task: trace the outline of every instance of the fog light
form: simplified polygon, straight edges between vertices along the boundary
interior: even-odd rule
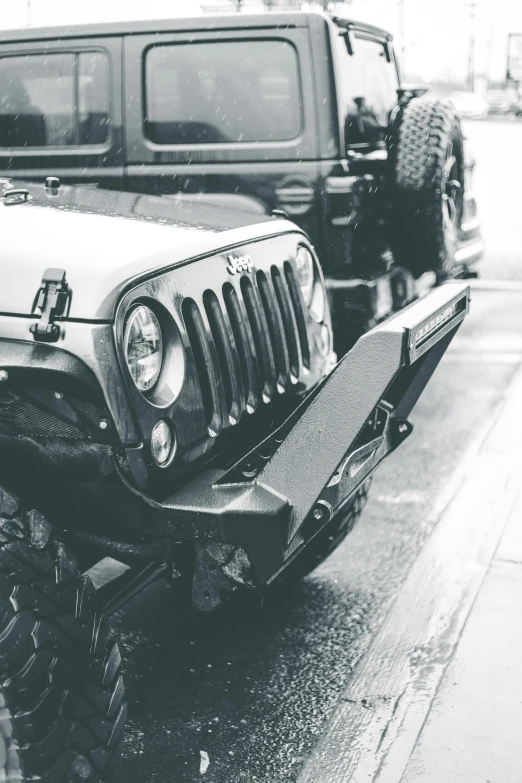
[[[152,431],[150,447],[152,456],[158,466],[163,467],[168,463],[173,455],[173,444],[174,440],[171,428],[167,421],[160,419],[155,425]]]

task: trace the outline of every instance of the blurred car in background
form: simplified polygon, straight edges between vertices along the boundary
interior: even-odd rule
[[[516,94],[513,90],[501,89],[492,89],[487,92],[486,98],[488,106],[488,113],[494,115],[507,115],[511,113],[517,98]]]
[[[522,117],[522,96],[518,96],[514,102],[510,106],[510,112],[517,118]]]
[[[450,94],[449,98],[457,111],[462,118],[481,119],[485,119],[488,115],[488,102],[481,96],[475,93],[467,91],[455,91]]]

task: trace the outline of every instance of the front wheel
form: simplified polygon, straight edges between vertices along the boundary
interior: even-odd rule
[[[78,572],[76,561],[54,536],[50,525],[38,511],[25,509],[17,497],[0,487],[0,779],[12,783],[28,783],[36,780],[46,783],[102,782],[108,779],[117,763],[121,751],[126,712],[118,649],[110,639],[107,621],[96,611],[95,592],[90,580]]]

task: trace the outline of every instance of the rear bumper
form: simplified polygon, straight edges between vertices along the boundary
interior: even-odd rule
[[[458,267],[462,266],[468,268],[473,267],[481,260],[484,250],[483,242],[480,236],[479,236],[460,243],[455,255],[455,263]]]
[[[475,265],[481,258],[484,251],[484,247],[481,235],[481,227],[475,200],[470,194],[466,196],[464,208],[464,214],[459,233],[459,245],[455,255],[455,263],[459,266],[470,267]]]
[[[481,225],[473,189],[473,174],[475,162],[467,143],[466,148],[468,158],[466,162],[465,183],[463,213],[459,233],[459,245],[455,255],[455,263],[457,267],[469,268],[475,265],[482,257],[484,249],[481,233]]]
[[[344,334],[352,325],[360,333],[355,333],[353,341],[363,332],[379,323],[414,300],[416,296],[415,281],[409,270],[399,267],[394,267],[390,271],[371,280],[357,279],[345,280],[327,279],[326,283],[335,325],[334,334]],[[343,353],[342,347],[338,352]]]
[[[259,586],[271,582],[293,558],[347,501],[386,456],[400,444],[411,430],[407,417],[469,309],[469,289],[466,285],[440,287],[360,338],[321,385],[280,428],[228,471],[206,471],[162,503],[162,510],[174,537],[196,540],[211,559],[225,558],[230,579]]]

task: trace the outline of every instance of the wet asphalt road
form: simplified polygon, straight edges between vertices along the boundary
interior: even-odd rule
[[[499,291],[479,289],[474,290],[471,313],[413,413],[414,434],[380,469],[374,481],[371,498],[360,524],[325,565],[290,592],[273,597],[261,612],[252,612],[232,625],[192,631],[177,614],[171,590],[157,586],[138,599],[115,619],[125,664],[130,716],[123,761],[116,782],[141,781],[156,783],[189,783],[203,779],[207,783],[289,783],[297,780],[302,765],[311,752],[353,670],[389,608],[418,553],[436,523],[436,503],[471,440],[491,414],[522,361],[522,290]],[[489,278],[516,277],[522,266],[522,242],[517,247],[511,193],[498,182],[499,173],[511,183],[507,144],[522,140],[522,124],[471,123],[468,129],[479,161],[496,148],[506,157],[506,167],[495,166],[497,199],[485,195],[488,253],[484,266]],[[492,168],[488,160],[489,175],[478,177],[480,193],[491,184]],[[200,773],[200,751],[208,753],[209,765],[204,777]]]

